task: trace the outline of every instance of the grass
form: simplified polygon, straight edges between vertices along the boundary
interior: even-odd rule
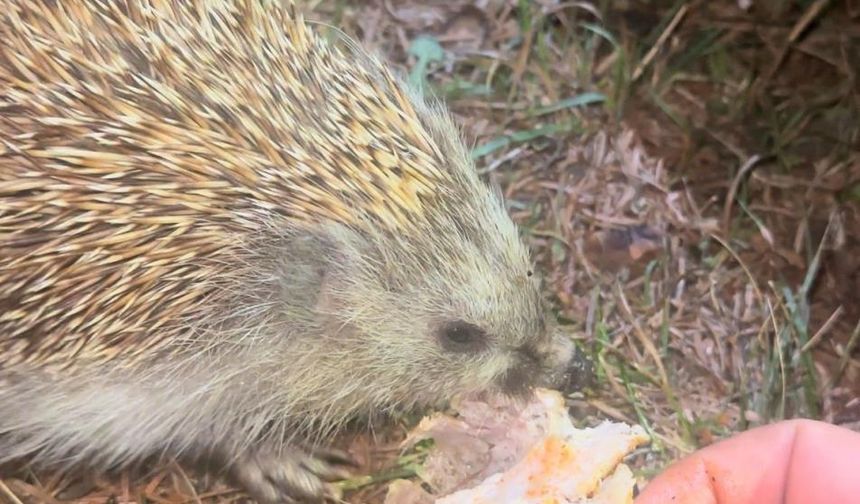
[[[462,0],[427,6],[419,2],[368,2],[359,6],[343,0],[306,1],[313,17],[337,26],[391,59],[416,85],[445,99],[474,143],[473,157],[482,175],[499,183],[539,262],[558,318],[595,363],[594,386],[569,396],[579,424],[589,424],[605,418],[640,423],[653,435],[654,443],[631,460],[643,482],[683,454],[750,427],[789,417],[812,417],[846,425],[860,424],[860,410],[852,410],[850,398],[860,394],[860,308],[855,300],[859,271],[846,257],[860,257],[860,239],[849,231],[860,228],[860,97],[856,72],[860,65],[860,32],[852,27],[850,7],[837,2],[776,0],[756,2],[752,11],[741,10],[735,0],[650,2],[623,10],[613,1],[542,3],[519,0],[461,12],[475,21],[467,31],[450,22],[469,2]],[[414,473],[415,458],[397,458],[389,445],[385,454],[369,449],[381,462],[367,470],[371,475],[341,484],[355,502],[381,502],[385,480]],[[190,498],[171,468],[137,482],[103,483],[90,496],[133,495],[131,488],[145,488],[148,502],[182,502]],[[47,488],[30,480],[9,480],[0,493],[17,496]],[[199,483],[199,502],[229,502],[237,495]],[[632,232],[640,225],[655,231],[651,237]],[[612,240],[613,232],[627,232],[628,241]]]

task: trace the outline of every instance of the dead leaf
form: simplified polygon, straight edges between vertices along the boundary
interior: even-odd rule
[[[476,50],[482,46],[486,37],[488,27],[488,23],[484,12],[473,6],[467,6],[449,17],[437,38],[447,46],[454,53],[472,50]]]
[[[646,225],[638,225],[612,229],[596,233],[590,237],[586,243],[585,253],[589,260],[603,270],[609,272],[616,272],[626,267],[645,264],[655,256],[656,252],[664,248],[662,233]]]

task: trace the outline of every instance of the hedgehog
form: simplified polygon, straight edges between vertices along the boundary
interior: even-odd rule
[[[479,177],[460,132],[440,101],[415,91],[371,52],[325,39],[290,1],[104,1],[2,0],[0,8],[0,304],[0,462],[23,458],[48,467],[81,464],[99,468],[123,467],[151,457],[169,457],[215,469],[263,503],[325,497],[331,481],[350,471],[346,459],[326,442],[352,422],[419,408],[441,407],[458,395],[498,393],[515,397],[539,386],[563,387],[577,361],[575,349],[550,315],[526,246],[498,190]]]

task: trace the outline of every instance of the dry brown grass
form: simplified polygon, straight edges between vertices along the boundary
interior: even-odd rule
[[[569,334],[595,360],[594,386],[570,396],[572,410],[583,425],[605,418],[641,423],[653,435],[654,443],[631,460],[643,482],[678,456],[740,430],[786,417],[808,416],[850,426],[860,421],[860,362],[857,357],[860,275],[860,121],[858,14],[852,2],[758,2],[747,12],[735,2],[667,2],[641,7],[602,2],[456,0],[427,6],[413,0],[353,2],[326,0],[306,2],[312,18],[334,25],[383,55],[447,101],[475,144],[478,168],[501,186],[546,275],[546,288]],[[172,464],[146,475],[99,481],[79,489],[77,502],[221,503],[242,499],[241,494],[209,482],[193,480]],[[0,501],[57,502],[74,478],[26,475],[0,485]],[[396,441],[409,421],[379,439],[359,438],[353,445],[369,473],[380,474],[398,463]],[[380,502],[385,490],[380,477],[349,496],[350,502]],[[412,43],[426,34],[424,50]],[[436,42],[444,50],[439,59],[433,53]]]

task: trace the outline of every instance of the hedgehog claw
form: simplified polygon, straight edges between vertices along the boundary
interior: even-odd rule
[[[324,447],[308,447],[306,452],[314,457],[325,461],[331,464],[338,465],[356,467],[360,466],[359,462],[351,455],[347,452],[339,449]]]
[[[326,498],[336,498],[336,490],[328,482],[349,477],[349,471],[335,465],[324,456],[297,450],[282,454],[266,451],[257,451],[242,457],[233,464],[230,471],[231,479],[243,488],[253,498],[262,504],[277,504],[299,502],[321,502]]]

